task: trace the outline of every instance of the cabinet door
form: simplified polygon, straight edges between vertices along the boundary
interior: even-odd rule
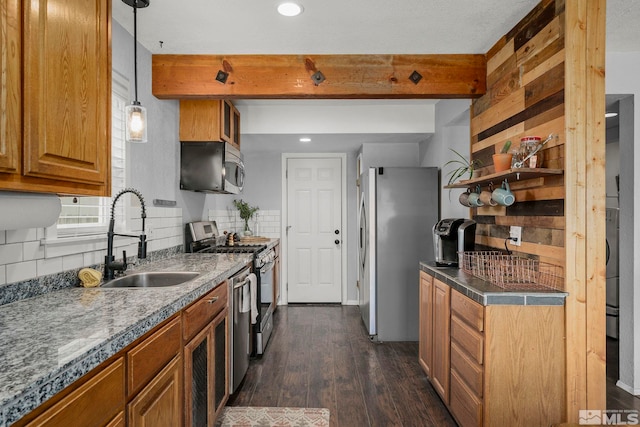
[[[221,116],[220,120],[221,122],[221,129],[220,136],[221,140],[226,142],[233,143],[233,111],[234,107],[232,103],[228,100],[222,100],[221,111],[220,110]]]
[[[433,354],[433,277],[430,276],[423,272],[420,272],[419,298],[420,300],[419,325],[419,362],[427,376],[431,377],[431,370]]]
[[[236,107],[232,105],[232,121],[233,125],[232,134],[232,143],[236,148],[240,149],[240,114]]]
[[[213,365],[212,369],[213,375],[213,403],[214,421],[215,421],[227,402],[229,395],[229,371],[230,367],[229,362],[228,311],[226,309],[212,322],[213,330],[214,344]]]
[[[218,100],[180,100],[180,106],[179,135],[181,141],[185,142],[190,141],[200,142],[207,141],[221,141],[221,130],[222,124],[221,105],[222,101]]]
[[[23,1],[25,15],[23,44],[25,77],[23,99],[24,116],[23,141],[24,146],[23,175],[102,186],[105,195],[109,190],[110,168],[110,133],[111,95],[110,26],[111,12],[109,0],[67,0],[63,2],[48,0]]]
[[[21,66],[21,31],[20,0],[3,0],[0,4],[0,48],[0,68],[3,79],[0,89],[0,109],[3,113],[0,117],[0,173],[20,174],[21,148],[22,139],[21,128],[21,87],[22,83],[20,74]]]
[[[450,295],[451,287],[434,278],[433,305],[433,364],[431,368],[432,377],[432,384],[447,405],[449,400],[450,366]]]
[[[213,426],[213,416],[212,405],[209,404],[211,393],[213,386],[213,378],[210,368],[213,364],[213,329],[211,323],[202,329],[184,348],[185,366],[184,384],[185,396],[185,427],[202,427]]]
[[[125,398],[124,387],[124,375],[125,371],[123,357],[102,370],[87,382],[52,406],[26,426],[33,427],[68,427],[72,419],[75,426],[100,427],[105,425],[124,409]]]
[[[181,389],[182,383],[181,378],[182,364],[181,358],[177,356],[130,402],[128,406],[129,427],[143,427],[147,426],[162,427],[173,427],[181,425],[182,414],[182,396]]]
[[[229,373],[228,356],[229,352],[228,331],[228,311],[226,307],[213,321],[206,326],[186,345],[184,350],[185,360],[185,427],[198,427],[213,426],[218,415],[228,400],[228,383]]]

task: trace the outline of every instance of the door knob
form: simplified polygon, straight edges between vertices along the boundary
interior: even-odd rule
[[[336,239],[334,242],[336,245],[339,244],[340,244],[340,240]]]

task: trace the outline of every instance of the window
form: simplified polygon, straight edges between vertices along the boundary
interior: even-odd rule
[[[75,236],[104,233],[107,229],[110,216],[111,198],[105,197],[70,197],[61,197],[62,209],[57,224],[57,233],[59,237],[66,236]],[[112,85],[112,136],[111,145],[112,181],[111,194],[115,196],[120,191],[126,187],[126,166],[125,123],[124,109],[128,101],[129,83],[125,77],[113,70]],[[126,198],[118,204],[115,216],[120,229],[124,229],[126,205]]]

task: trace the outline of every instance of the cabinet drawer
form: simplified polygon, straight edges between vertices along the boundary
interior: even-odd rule
[[[462,350],[466,351],[473,361],[479,364],[483,364],[484,339],[482,334],[474,330],[456,315],[452,313],[451,320],[451,340],[456,342]]]
[[[214,289],[183,311],[183,333],[185,342],[188,341],[208,323],[221,311],[227,306],[228,284],[225,280]]]
[[[124,394],[124,381],[125,371],[123,359],[121,358],[107,367],[76,390],[61,400],[30,423],[28,427],[68,427],[73,419],[73,425],[82,426],[104,426],[123,410],[125,401]]]
[[[455,371],[451,371],[450,400],[450,409],[456,420],[461,427],[481,427],[483,423],[483,406],[482,401],[477,398],[466,386],[462,380],[458,376]]]
[[[484,329],[484,307],[476,302],[456,291],[452,291],[451,302],[451,307],[452,313],[455,313],[459,318],[464,320],[481,333]]]
[[[468,355],[454,342],[451,342],[451,369],[456,371],[462,381],[463,380],[473,393],[480,398],[482,397],[483,385],[483,367],[470,359]]]
[[[127,353],[128,373],[128,397],[135,395],[159,372],[163,369],[166,364],[180,352],[181,345],[180,316],[176,317]]]

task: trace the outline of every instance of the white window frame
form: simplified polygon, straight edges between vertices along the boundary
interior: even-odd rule
[[[99,197],[95,196],[75,197],[80,203],[85,202],[98,207],[99,222],[87,224],[57,224],[50,228],[46,239],[55,238],[88,237],[94,235],[102,237],[107,231],[110,218],[110,210],[113,196],[126,187],[129,179],[128,156],[124,133],[124,107],[127,103],[129,98],[129,79],[114,70],[112,74],[112,138],[111,151],[112,159],[111,163],[112,167],[112,197]],[[129,207],[129,198],[124,196],[117,207],[116,216],[116,227],[120,230],[126,230]],[[120,155],[121,159],[114,158],[115,155]]]

